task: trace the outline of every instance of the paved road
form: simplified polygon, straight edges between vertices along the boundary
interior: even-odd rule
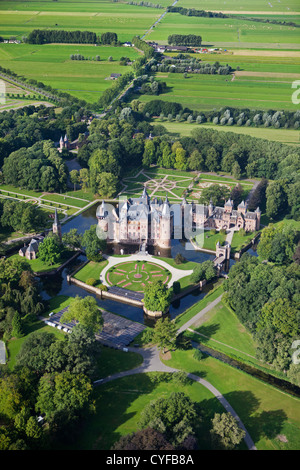
[[[144,348],[134,348],[129,347],[128,350],[139,354],[143,357],[143,363],[136,368],[114,374],[98,381],[94,382],[95,387],[103,384],[123,377],[142,373],[153,372],[164,372],[173,373],[179,370],[171,367],[170,367],[161,362],[159,352],[156,347]],[[244,440],[249,450],[257,450],[257,449],[251,437],[240,418],[232,407],[222,394],[210,383],[204,379],[193,374],[187,374],[189,378],[199,383],[209,390],[219,401],[222,404],[226,411],[231,413],[237,420],[240,427],[246,432]],[[210,310],[221,301],[222,295],[220,296],[203,309],[178,330],[178,334],[186,329],[205,315]]]
[[[223,294],[221,294],[221,295],[211,302],[191,319],[185,323],[182,327],[179,328],[177,334],[179,334],[191,327],[194,323],[198,322],[203,316],[213,308],[221,301]]]

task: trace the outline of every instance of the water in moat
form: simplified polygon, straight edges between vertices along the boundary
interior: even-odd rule
[[[74,297],[78,295],[82,297],[93,294],[75,285],[67,283],[67,275],[74,271],[77,265],[83,263],[86,259],[85,255],[80,255],[77,259],[70,264],[58,274],[53,276],[41,277],[40,279],[42,290],[41,294],[44,299],[49,299],[54,296],[61,295],[70,296]],[[162,250],[153,248],[149,250],[150,254],[173,257],[180,252],[188,261],[201,262],[214,259],[215,255],[194,250],[189,242],[178,240],[172,240],[171,249],[163,252]],[[145,317],[142,308],[135,307],[127,304],[106,299],[102,300],[94,295],[100,307],[113,313],[121,315],[138,322],[152,324]],[[93,225],[97,223],[95,214],[97,205],[96,204],[85,211],[62,226],[62,233],[67,233],[70,229],[75,228],[82,234]],[[183,312],[205,296],[213,287],[213,285],[205,286],[204,291],[197,290],[172,303],[170,307],[170,317],[174,318]],[[236,262],[233,260],[229,260],[229,267]],[[138,247],[131,247],[131,253],[138,249]],[[124,253],[128,253],[128,247],[124,247]],[[120,249],[120,246],[112,247],[116,253],[116,248]]]

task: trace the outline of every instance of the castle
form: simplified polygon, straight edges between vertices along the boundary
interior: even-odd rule
[[[24,245],[19,251],[19,255],[23,257],[25,257],[29,260],[36,259],[38,254],[39,246],[43,241],[45,237],[41,235],[39,236],[34,237],[36,238],[32,238],[28,246]],[[58,216],[57,211],[57,209],[55,209],[54,220],[52,227],[52,233],[57,234],[60,240],[62,239],[61,226]]]
[[[219,230],[224,229],[231,229],[236,230],[243,229],[248,232],[259,230],[261,213],[258,207],[254,212],[248,211],[247,203],[243,201],[235,211],[231,198],[226,202],[224,207],[214,206],[211,200],[208,206],[186,202],[185,198],[180,205],[176,204],[171,207],[166,195],[165,201],[150,198],[145,187],[141,197],[125,199],[110,211],[104,200],[95,213],[98,220],[98,226],[106,235],[108,242],[130,244],[144,244],[154,245],[163,248],[169,248],[171,244],[171,239],[178,227],[178,221],[181,229],[186,212],[190,214],[191,228],[200,227]],[[174,225],[174,213],[179,210],[179,218],[176,225]]]
[[[140,198],[128,199],[121,201],[118,207],[113,209],[110,214],[104,200],[97,209],[96,216],[98,220],[98,225],[107,235],[107,241],[111,242],[135,244],[145,243],[166,248],[170,247],[171,242],[172,224],[173,217],[170,212],[170,206],[167,196],[164,202],[155,198],[151,201],[145,187]]]

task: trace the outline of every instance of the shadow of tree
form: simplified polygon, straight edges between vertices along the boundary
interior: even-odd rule
[[[272,410],[260,410],[260,399],[259,401],[251,391],[240,391],[238,392],[232,392],[225,395],[226,399],[234,409],[242,421],[254,442],[255,443],[263,438],[274,439],[282,430],[284,424],[287,419],[287,415],[282,409]]]
[[[210,325],[202,325],[195,329],[195,331],[201,334],[201,341],[202,343],[206,343],[220,328],[220,324],[218,323],[214,323]]]

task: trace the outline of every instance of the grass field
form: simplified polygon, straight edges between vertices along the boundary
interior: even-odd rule
[[[86,282],[87,280],[92,278],[98,281],[96,285],[101,282],[99,280],[100,274],[104,267],[105,267],[109,261],[105,260],[101,262],[95,262],[91,261],[88,263],[80,270],[74,275],[75,278],[83,282]]]
[[[104,2],[79,2],[75,3],[71,2],[40,2],[31,1],[27,2],[0,2],[1,15],[0,26],[3,37],[8,38],[11,36],[21,37],[28,34],[31,30],[49,28],[53,29],[76,30],[88,30],[100,34],[108,31],[112,31],[116,32],[120,41],[124,41],[131,40],[134,34],[143,35],[158,18],[161,14],[161,10],[153,8],[143,8],[133,5],[129,5],[124,3]]]
[[[169,102],[176,102],[192,110],[207,110],[215,108],[228,107],[258,109],[265,109],[296,110],[291,98],[291,82],[279,81],[277,79],[259,80],[253,80],[242,78],[237,78],[233,81],[231,76],[219,75],[208,75],[188,74],[186,79],[183,74],[176,73],[157,73],[156,78],[160,81],[165,81],[168,87],[166,92],[159,95],[158,99]],[[148,102],[157,98],[157,96],[145,95],[136,95],[133,97],[138,99],[143,102]]]
[[[169,35],[174,33],[174,31],[180,31],[180,34],[192,34],[201,35],[203,45],[217,46],[246,47],[250,44],[255,48],[274,48],[299,49],[300,41],[299,32],[297,28],[249,21],[235,18],[209,18],[179,15],[179,13],[167,13],[163,20],[146,36],[146,39],[166,44]]]
[[[129,66],[120,66],[119,59],[123,56],[129,57],[132,61],[139,57],[139,53],[132,48],[103,46],[77,45],[40,45],[18,44],[0,44],[0,61],[2,66],[13,71],[19,75],[24,76],[29,79],[34,79],[59,90],[90,102],[97,102],[101,93],[112,85],[112,81],[108,79],[112,73],[119,73],[124,74],[133,69]],[[92,58],[99,54],[101,61],[92,60],[76,61],[70,59],[70,54],[82,54],[83,56]],[[109,56],[114,57],[112,62],[108,61]]]
[[[300,437],[300,413],[299,400],[247,374],[233,368],[215,359],[208,357],[199,362],[193,358],[193,351],[178,351],[172,352],[172,359],[165,362],[168,366],[177,368],[203,377],[215,386],[225,397],[235,410],[243,422],[259,450],[294,450],[299,449]]]
[[[300,6],[298,0],[283,0],[270,3],[268,0],[252,0],[250,3],[246,0],[226,0],[226,2],[223,0],[201,0],[201,9],[212,11],[234,11],[244,13],[246,12],[252,14],[256,12],[267,12],[268,14],[285,12],[289,14],[292,12],[300,12]],[[180,6],[187,8],[191,8],[200,9],[198,0],[180,0]]]

